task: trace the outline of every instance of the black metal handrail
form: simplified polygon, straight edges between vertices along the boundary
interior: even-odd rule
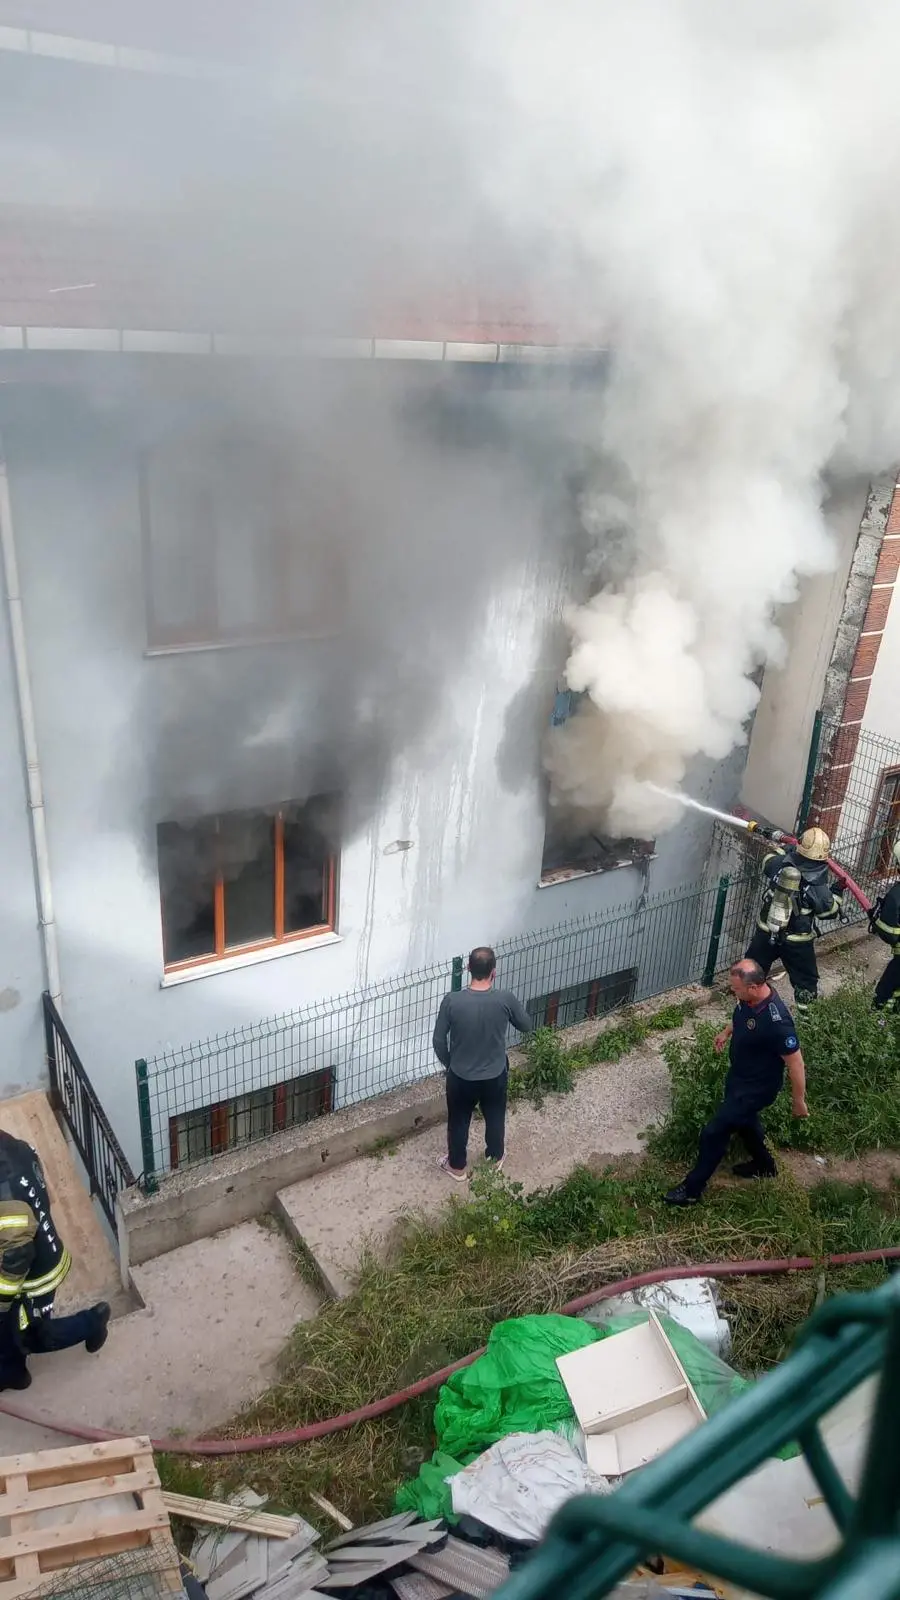
[[[135,1183],[134,1175],[109,1122],[62,1019],[49,993],[45,992],[42,998],[52,1106],[64,1119],[87,1172],[91,1195],[96,1196],[113,1231],[117,1234],[116,1194]]]

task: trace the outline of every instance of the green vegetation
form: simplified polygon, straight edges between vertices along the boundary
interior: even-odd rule
[[[468,1201],[454,1201],[442,1226],[413,1221],[387,1261],[364,1260],[355,1293],[298,1327],[285,1354],[280,1378],[259,1403],[225,1430],[235,1435],[286,1429],[344,1412],[402,1388],[484,1345],[493,1324],[511,1315],[558,1310],[576,1296],[640,1269],[702,1260],[812,1254],[900,1244],[900,1195],[827,1183],[808,1191],[786,1176],[771,1184],[722,1188],[706,1206],[671,1216],[658,1201],[673,1172],[651,1159],[620,1169],[577,1169],[563,1185],[528,1196],[500,1175],[482,1173],[475,1180]],[[294,1508],[317,1521],[308,1490],[324,1493],[356,1520],[387,1511],[398,1482],[415,1471],[432,1450],[433,1393],[376,1420],[300,1447],[231,1460],[191,1464],[163,1459],[165,1482],[231,1489],[246,1481],[271,1494],[273,1505]],[[734,1334],[736,1366],[751,1373],[778,1359],[821,1292],[819,1273],[734,1280],[722,1287]],[[883,1274],[876,1268],[822,1274],[827,1292],[871,1285]]]
[[[534,1031],[524,1046],[525,1065],[513,1069],[510,1074],[509,1097],[512,1102],[527,1100],[539,1109],[547,1093],[568,1094],[574,1087],[576,1073],[588,1067],[619,1059],[654,1034],[678,1029],[694,1014],[695,1006],[690,1001],[664,1006],[650,1015],[626,1010],[618,1022],[600,1030],[591,1038],[582,1039],[576,1044],[567,1044],[565,1034],[546,1027]]]
[[[578,1295],[642,1269],[701,1261],[824,1255],[900,1245],[900,1190],[826,1181],[806,1188],[787,1171],[772,1183],[716,1186],[705,1205],[672,1215],[659,1199],[695,1152],[697,1134],[719,1099],[728,1059],[713,1052],[714,1024],[702,1021],[686,1036],[663,1045],[673,1084],[672,1113],[649,1137],[649,1154],[603,1170],[576,1169],[564,1183],[529,1195],[497,1173],[482,1171],[437,1225],[415,1219],[396,1242],[388,1260],[364,1259],[354,1294],[298,1327],[285,1354],[279,1381],[226,1431],[238,1436],[287,1429],[345,1412],[407,1386],[484,1345],[493,1324],[511,1315],[557,1311]],[[871,1012],[869,989],[850,982],[811,1011],[800,1032],[809,1071],[810,1120],[794,1123],[786,1094],[768,1116],[770,1131],[779,1144],[849,1155],[881,1147],[900,1149],[900,1021]],[[251,1482],[280,1505],[322,1522],[308,1498],[310,1489],[325,1494],[357,1521],[388,1510],[396,1486],[432,1452],[433,1393],[371,1422],[294,1449],[210,1463],[162,1459],[165,1482],[201,1493]],[[754,1374],[783,1356],[795,1331],[823,1294],[871,1286],[883,1276],[882,1267],[729,1280],[721,1288],[734,1339],[734,1365]],[[676,1030],[694,1009],[687,1003],[644,1016],[632,1013],[572,1047],[546,1028],[532,1036],[524,1065],[511,1076],[512,1096],[540,1105],[545,1094],[569,1092],[580,1069],[620,1057],[655,1033]]]
[[[900,1018],[871,1010],[871,986],[848,981],[830,996],[822,998],[797,1025],[807,1068],[810,1118],[799,1121],[792,1118],[789,1097],[784,1093],[763,1119],[775,1144],[785,1147],[853,1157],[869,1149],[900,1149]],[[695,1027],[690,1038],[666,1041],[663,1052],[671,1075],[673,1096],[669,1117],[648,1136],[648,1148],[658,1156],[681,1163],[694,1159],[698,1134],[720,1100],[728,1062],[727,1052],[717,1055],[712,1046],[717,1027],[704,1021]]]

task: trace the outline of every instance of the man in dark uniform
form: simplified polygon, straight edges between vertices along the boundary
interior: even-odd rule
[[[900,1010],[900,878],[876,902],[869,914],[870,930],[891,947],[891,957],[876,987],[873,1000],[874,1008],[881,1009],[889,1007],[893,1010]],[[900,838],[892,845],[892,855],[900,867]]]
[[[757,963],[744,958],[730,969],[729,985],[737,1001],[732,1020],[714,1039],[718,1053],[729,1043],[730,1063],[722,1104],[700,1134],[698,1159],[684,1180],[663,1197],[669,1205],[686,1206],[697,1203],[712,1175],[726,1155],[733,1135],[739,1135],[751,1159],[732,1168],[736,1176],[749,1179],[775,1177],[778,1168],[766,1143],[759,1114],[774,1102],[783,1085],[785,1065],[789,1073],[794,1117],[808,1117],[805,1095],[805,1069],[793,1018]]]
[[[0,1389],[26,1390],[32,1380],[27,1368],[28,1355],[63,1349],[83,1342],[90,1353],[98,1352],[106,1341],[111,1308],[104,1302],[73,1315],[54,1318],[52,1312],[56,1293],[71,1268],[71,1257],[56,1231],[51,1214],[47,1187],[40,1159],[33,1147],[0,1130]]]
[[[818,924],[836,919],[841,910],[841,899],[836,889],[841,886],[831,876],[828,865],[830,840],[822,828],[812,827],[805,831],[796,845],[784,846],[776,845],[764,859],[762,868],[766,886],[755,932],[745,953],[746,957],[758,964],[766,975],[777,958],[781,959],[793,988],[796,1007],[800,1013],[817,997],[819,976],[815,947]]]

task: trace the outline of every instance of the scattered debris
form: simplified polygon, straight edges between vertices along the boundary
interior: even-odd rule
[[[475,1600],[487,1600],[509,1576],[509,1557],[495,1549],[474,1547],[451,1535],[440,1552],[422,1554],[413,1558],[410,1564],[418,1571],[448,1586],[451,1592],[471,1597]]]
[[[605,1478],[622,1476],[649,1462],[705,1420],[705,1412],[682,1365],[655,1312],[650,1309],[647,1322],[557,1358],[556,1364],[586,1439],[587,1464],[596,1474]]]
[[[389,1582],[396,1595],[398,1600],[446,1600],[453,1592],[451,1588],[421,1573],[414,1572],[390,1577]]]
[[[686,1328],[708,1349],[723,1360],[727,1360],[731,1351],[731,1330],[728,1322],[720,1313],[716,1286],[710,1278],[667,1281],[624,1293],[598,1303],[581,1314],[582,1319],[597,1327],[601,1327],[614,1318],[641,1308],[655,1311]]]
[[[572,1446],[552,1431],[513,1434],[497,1442],[451,1480],[453,1512],[474,1516],[481,1524],[515,1541],[539,1541],[556,1510],[569,1498],[577,1494],[609,1492],[609,1482],[591,1470]]]
[[[144,1592],[150,1594],[181,1592],[180,1568],[149,1439],[138,1437],[0,1458],[0,1600],[17,1600],[52,1580],[65,1587],[67,1576],[78,1586],[81,1572],[105,1558],[139,1551],[146,1566]]]
[[[325,1549],[331,1571],[323,1583],[325,1589],[353,1588],[368,1582],[407,1563],[446,1537],[446,1527],[439,1518],[430,1522],[417,1521],[415,1512],[404,1512],[395,1516],[344,1534]]]
[[[196,1523],[211,1523],[220,1527],[240,1528],[249,1533],[261,1534],[274,1539],[291,1539],[298,1531],[300,1519],[259,1512],[236,1503],[206,1500],[164,1491],[163,1500],[169,1514]]]
[[[315,1505],[333,1520],[343,1531],[351,1531],[353,1527],[353,1522],[324,1496],[310,1491],[309,1497]]]

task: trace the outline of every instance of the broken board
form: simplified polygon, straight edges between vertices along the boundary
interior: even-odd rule
[[[651,1309],[647,1322],[556,1359],[557,1366],[586,1439],[587,1465],[602,1477],[620,1477],[651,1461],[705,1420],[705,1413],[685,1371],[655,1313]]]
[[[16,1600],[49,1581],[50,1576],[112,1556],[145,1549],[151,1554],[158,1592],[178,1594],[182,1590],[179,1563],[148,1438],[132,1438],[0,1458],[0,1600]]]

